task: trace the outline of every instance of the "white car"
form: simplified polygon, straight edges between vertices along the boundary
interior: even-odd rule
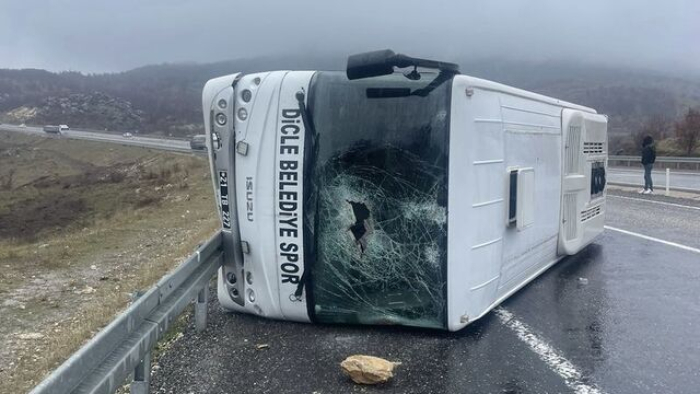
[[[124,134],[123,132],[123,137],[126,138],[132,138],[133,136],[133,134],[129,132],[125,132]]]

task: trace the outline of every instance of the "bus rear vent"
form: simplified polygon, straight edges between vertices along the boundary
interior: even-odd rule
[[[604,151],[604,146],[603,142],[584,142],[583,151],[585,153],[591,154],[592,153],[603,153]]]
[[[581,212],[581,222],[584,222],[593,218],[601,213],[602,209],[600,205],[596,206],[588,209]]]
[[[576,194],[568,193],[564,195],[563,208],[563,214],[564,234],[566,240],[571,240],[577,238],[577,225],[576,216],[577,212],[576,208],[577,202]]]
[[[565,174],[576,174],[581,173],[581,158],[580,154],[581,132],[581,126],[570,126],[567,138],[565,150]]]

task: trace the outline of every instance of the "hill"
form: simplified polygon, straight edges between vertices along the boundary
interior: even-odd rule
[[[0,120],[38,124],[47,123],[68,123],[72,126],[98,129],[133,130],[177,136],[190,135],[201,131],[202,118],[200,105],[201,89],[208,79],[237,71],[247,72],[283,69],[344,69],[345,56],[337,55],[305,55],[253,58],[205,64],[173,64],[151,65],[120,73],[104,74],[83,74],[76,72],[53,73],[42,70],[14,70],[0,69]],[[647,71],[610,68],[578,64],[549,62],[541,63],[505,61],[498,59],[457,59],[463,73],[496,81],[592,107],[610,116],[611,144],[634,133],[646,119],[658,114],[671,120],[676,119],[691,106],[700,106],[700,80]]]

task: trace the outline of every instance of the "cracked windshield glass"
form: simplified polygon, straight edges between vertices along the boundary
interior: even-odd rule
[[[318,72],[311,84],[310,109],[317,136],[306,158],[305,174],[314,181],[305,202],[305,239],[312,258],[311,280],[315,317],[322,322],[400,324],[441,328],[445,326],[445,283],[447,231],[447,173],[450,82],[444,81],[437,86],[425,89],[437,75],[423,72],[420,80],[411,80],[400,73],[357,81],[348,81],[344,73]]]

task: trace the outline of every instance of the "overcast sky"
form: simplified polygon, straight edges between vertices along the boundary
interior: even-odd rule
[[[700,74],[700,0],[452,0],[448,1],[404,0],[245,0],[0,0],[0,68],[39,68],[90,72],[121,71],[148,64],[171,62],[207,62],[281,53],[308,52],[348,53],[386,48],[419,57],[437,57],[447,60],[459,53],[475,57],[502,57],[514,60],[569,60]]]

